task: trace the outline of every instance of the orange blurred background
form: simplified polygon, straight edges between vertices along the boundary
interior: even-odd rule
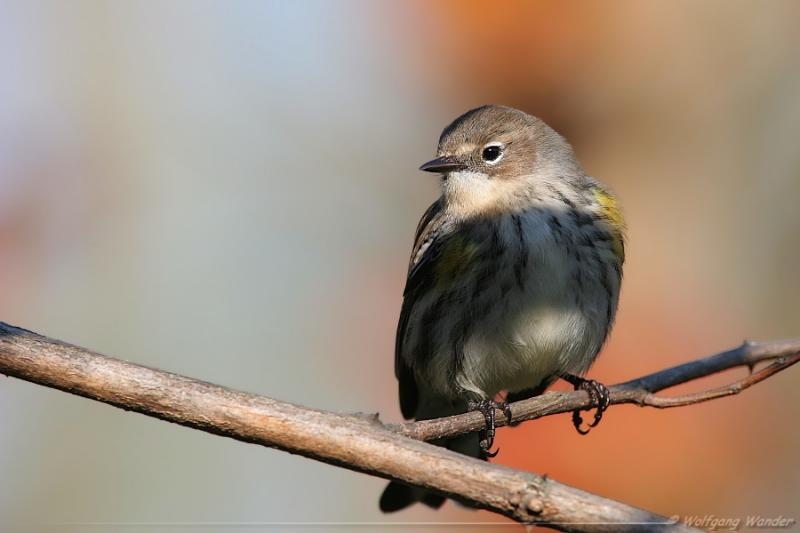
[[[511,105],[541,117],[572,142],[584,167],[618,193],[629,225],[625,278],[616,328],[590,376],[610,384],[737,345],[744,339],[763,340],[800,336],[798,265],[800,224],[800,35],[796,30],[800,7],[796,2],[480,2],[87,2],[5,2],[0,5],[0,185],[1,320],[119,357],[305,405],[343,411],[380,411],[383,420],[399,421],[392,353],[407,259],[417,219],[437,194],[435,180],[415,169],[432,154],[442,127],[465,110],[489,102]],[[82,530],[87,523],[152,531],[194,524],[310,527],[310,523],[413,523],[508,522],[503,518],[449,504],[437,513],[420,507],[385,517],[376,508],[383,481],[274,451],[213,437],[11,379],[0,381],[0,525]],[[499,461],[667,515],[790,516],[800,513],[798,371],[791,369],[733,398],[672,410],[613,407],[590,436],[579,437],[565,414],[499,431]],[[702,384],[735,380],[743,370]]]

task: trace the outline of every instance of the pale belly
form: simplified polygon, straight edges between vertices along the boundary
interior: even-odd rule
[[[429,367],[433,388],[449,397],[462,397],[464,393],[479,398],[492,398],[502,390],[515,391],[531,388],[563,373],[582,374],[590,367],[604,341],[608,327],[608,293],[603,283],[604,271],[591,272],[591,265],[584,266],[582,280],[578,285],[574,274],[575,262],[571,261],[570,250],[562,246],[548,243],[547,247],[532,250],[522,289],[515,285],[514,289],[503,293],[501,280],[513,275],[507,271],[497,273],[495,282],[486,297],[493,305],[476,306],[486,312],[472,313],[470,332],[463,342],[461,359],[456,372],[452,372],[453,352],[447,348],[436,355]]]
[[[416,367],[422,387],[430,395],[445,398],[492,398],[502,390],[517,391],[534,387],[563,373],[582,374],[590,367],[603,343],[616,310],[620,279],[619,272],[594,250],[580,242],[580,229],[575,228],[568,238],[548,221],[547,214],[534,211],[517,224],[511,219],[501,220],[504,250],[498,255],[499,267],[490,280],[483,282],[478,297],[467,291],[454,312],[440,315],[435,322],[419,321],[418,330],[436,334],[431,338],[444,339],[435,346],[425,364]],[[525,232],[526,243],[524,269],[518,268],[522,254],[518,238],[521,231]],[[566,228],[571,218],[563,216],[560,227]]]
[[[458,387],[481,397],[492,398],[501,390],[516,391],[535,387],[552,377],[566,372],[580,374],[586,371],[593,361],[604,337],[604,326],[596,323],[575,307],[561,307],[541,305],[532,305],[527,309],[520,310],[515,314],[505,317],[505,324],[492,331],[478,332],[465,344],[463,369],[457,380]]]

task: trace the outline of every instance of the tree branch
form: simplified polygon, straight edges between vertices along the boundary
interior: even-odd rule
[[[566,531],[614,531],[693,530],[660,516],[576,489],[541,476],[477,460],[404,436],[409,433],[420,439],[422,423],[388,427],[380,423],[376,415],[344,415],[298,406],[110,358],[0,322],[0,373],[61,390],[168,421],[247,442],[261,444],[361,472],[421,486],[522,522],[540,524]],[[677,367],[616,386],[612,398],[615,403],[653,404],[653,398],[641,397],[641,390],[649,393],[734,366],[783,357],[769,373],[758,372],[739,385],[740,390],[797,361],[798,344],[747,345],[737,350]],[[521,411],[515,416],[533,418],[586,406],[589,398],[583,393],[556,393],[514,404]],[[449,433],[433,432],[440,435],[480,429],[469,414],[449,418]]]
[[[609,387],[611,404],[634,404],[659,408],[683,406],[737,394],[749,387],[800,361],[800,339],[759,343],[746,342],[737,348],[689,362]],[[511,404],[512,424],[552,415],[592,408],[588,393],[584,391],[569,392],[552,392]],[[483,415],[477,412],[468,413],[436,419],[387,426],[399,433],[415,439],[428,441],[477,431],[483,428],[485,423]],[[752,375],[721,387],[682,396],[669,397],[659,396],[653,393],[741,366],[749,367]],[[756,373],[752,373],[757,363],[775,361]],[[498,416],[496,422],[497,427],[509,424],[504,416]]]

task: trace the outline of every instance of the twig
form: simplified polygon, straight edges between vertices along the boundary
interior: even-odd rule
[[[346,468],[423,487],[509,517],[520,522],[544,525],[565,531],[695,531],[687,526],[674,523],[663,517],[565,485],[538,475],[476,460],[402,435],[381,424],[375,415],[345,415],[306,408],[104,356],[0,322],[0,373],[72,393],[119,407],[208,432],[287,451]],[[649,380],[657,374],[618,386],[614,394],[657,389]],[[556,409],[570,410],[587,404],[583,393],[570,393],[554,404]],[[693,368],[681,372],[690,379],[714,372]],[[749,379],[754,383],[769,375],[759,373]],[[662,382],[677,383],[682,379],[671,375]],[[783,356],[797,353],[797,349],[784,347]],[[755,356],[746,356],[741,364],[753,364]],[[535,402],[552,395],[518,403]],[[761,354],[761,359],[780,357]],[[539,408],[534,418],[544,414]]]
[[[648,375],[609,387],[611,404],[632,404],[661,408],[684,406],[736,394],[778,372],[800,361],[800,339],[759,343],[746,342],[737,348],[656,372]],[[546,416],[590,408],[589,395],[584,391],[569,392],[553,392],[511,404],[512,420],[513,424]],[[483,415],[474,411],[463,414],[442,418],[388,426],[393,430],[408,437],[428,441],[481,430],[485,424]],[[776,362],[756,373],[725,386],[684,396],[670,397],[657,396],[653,393],[737,367],[746,366],[753,370],[758,363],[772,360]],[[496,422],[497,427],[508,425],[505,417],[498,416]]]

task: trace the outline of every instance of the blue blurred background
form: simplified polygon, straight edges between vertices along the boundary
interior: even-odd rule
[[[610,384],[751,340],[799,336],[800,194],[800,3],[789,1],[528,2],[132,1],[0,1],[0,319],[117,357],[309,406],[344,411],[379,411],[385,421],[400,420],[393,371],[394,332],[414,228],[423,210],[437,195],[436,179],[415,169],[434,153],[440,129],[465,110],[489,102],[513,105],[541,117],[571,140],[585,168],[618,192],[630,227],[626,275],[616,330],[591,375]],[[0,529],[76,529],[173,530],[175,524],[245,524],[334,523],[421,522],[506,522],[502,518],[449,505],[437,513],[421,508],[385,517],[376,508],[384,481],[290,455],[193,431],[12,379],[0,381]],[[665,514],[796,516],[800,509],[799,373],[794,368],[734,398],[668,411],[615,407],[587,438],[576,435],[566,415],[500,431],[498,462],[551,475],[562,481]]]

